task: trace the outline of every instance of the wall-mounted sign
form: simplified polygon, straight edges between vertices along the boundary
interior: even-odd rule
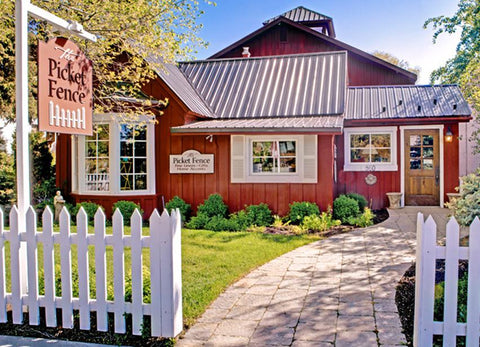
[[[177,173],[202,173],[202,174],[214,172],[214,154],[202,154],[195,150],[188,150],[179,155],[170,155],[170,173],[174,174]]]
[[[92,63],[78,47],[75,43],[64,38],[55,38],[45,42],[39,41],[38,46],[38,108],[39,130],[43,131],[72,134],[92,135],[92,113],[93,109],[92,88],[92,79],[93,67]]]

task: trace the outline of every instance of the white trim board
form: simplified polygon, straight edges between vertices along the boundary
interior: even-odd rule
[[[426,129],[439,131],[439,152],[440,160],[439,164],[440,168],[440,207],[444,207],[444,154],[443,133],[444,125],[440,124],[441,125],[429,125],[407,126],[400,126],[400,140],[401,152],[400,157],[401,163],[401,182],[400,189],[402,196],[401,207],[405,206],[405,160],[404,145],[405,147],[404,134],[405,130],[422,130]]]

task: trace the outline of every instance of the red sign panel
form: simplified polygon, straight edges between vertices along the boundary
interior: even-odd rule
[[[75,43],[64,38],[54,38],[45,43],[39,40],[38,47],[38,108],[39,130],[50,132],[86,135],[92,135],[92,114],[93,110],[92,81],[93,67],[92,63],[78,47]]]

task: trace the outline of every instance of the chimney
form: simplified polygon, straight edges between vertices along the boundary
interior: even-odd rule
[[[251,54],[249,51],[249,47],[243,47],[242,57],[247,58],[248,58],[252,55]]]

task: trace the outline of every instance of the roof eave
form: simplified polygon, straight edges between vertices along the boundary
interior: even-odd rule
[[[282,128],[265,127],[257,128],[185,128],[171,127],[170,130],[172,134],[184,135],[218,134],[226,135],[230,134],[249,133],[253,133],[257,134],[264,133],[287,133],[291,134],[293,133],[304,134],[309,133],[342,134],[343,127],[310,128],[294,128],[296,127]]]

